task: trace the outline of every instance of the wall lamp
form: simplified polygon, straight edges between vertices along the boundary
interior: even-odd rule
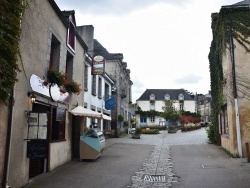
[[[33,92],[28,92],[28,96],[31,100],[32,103],[35,103],[36,99],[36,97]]]

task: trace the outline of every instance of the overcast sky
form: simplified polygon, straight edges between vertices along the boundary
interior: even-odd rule
[[[124,61],[128,64],[127,68],[131,70],[131,79],[133,83],[132,90],[132,97],[134,103],[146,89],[178,89],[183,88],[191,92],[206,94],[210,89],[210,79],[208,55],[212,38],[211,23],[211,13],[218,12],[223,5],[230,5],[239,2],[239,0],[55,0],[61,10],[75,10],[76,22],[77,26],[84,25],[94,25],[94,38],[98,40],[110,53],[123,53]]]

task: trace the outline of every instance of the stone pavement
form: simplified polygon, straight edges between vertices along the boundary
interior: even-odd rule
[[[151,144],[155,144],[155,148],[150,155],[146,157],[145,163],[143,163],[143,168],[136,172],[131,178],[132,185],[126,187],[137,188],[149,188],[160,187],[164,188],[170,187],[174,183],[178,182],[178,179],[173,172],[173,164],[171,160],[170,151],[170,144],[173,145],[178,144],[176,145],[199,144],[207,144],[207,137],[204,128],[203,129],[190,132],[182,133],[179,131],[175,134],[169,134],[165,131],[161,131],[161,134],[153,136],[151,135],[142,135],[142,139],[140,139],[141,143],[146,144],[144,143]],[[129,140],[128,137],[116,141],[124,143],[129,141],[132,142],[132,140]]]
[[[241,159],[231,159],[220,147],[207,144],[207,137],[204,127],[203,129],[190,132],[182,133],[180,131],[174,134],[168,134],[166,130],[157,135],[141,135],[141,139],[133,139],[129,136],[122,138],[112,138],[106,140],[106,148],[100,158],[94,162],[85,162],[73,161],[54,170],[52,172],[43,174],[31,180],[29,184],[25,187],[67,188],[71,187],[98,188],[108,188],[112,187],[117,188],[169,188],[167,187],[192,188],[218,188],[250,187],[250,167],[247,163],[243,163]],[[216,169],[221,166],[224,167]]]

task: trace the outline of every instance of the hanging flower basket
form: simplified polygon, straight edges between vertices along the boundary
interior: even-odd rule
[[[80,87],[82,85],[74,81],[71,81],[65,84],[66,91],[74,93],[78,95],[79,95],[82,90]]]
[[[57,84],[59,87],[63,85],[64,85],[65,81],[66,83],[67,77],[66,73],[60,72],[57,70],[50,68],[47,73],[48,82],[53,85]]]

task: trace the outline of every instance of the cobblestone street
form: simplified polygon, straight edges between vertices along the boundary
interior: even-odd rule
[[[128,137],[116,139],[111,139],[110,142],[129,143],[144,144],[151,145],[155,145],[154,149],[149,156],[147,156],[143,164],[143,168],[138,170],[131,178],[132,185],[126,187],[137,188],[166,187],[170,187],[172,183],[177,182],[178,179],[173,172],[172,167],[173,169],[173,164],[171,161],[171,145],[189,145],[196,144],[200,145],[203,144],[207,144],[208,141],[205,129],[204,128],[195,131],[187,132],[183,133],[179,131],[174,134],[168,134],[167,131],[161,131],[161,133],[157,135],[142,135],[140,139],[132,139]]]
[[[112,187],[117,188],[166,188],[170,187],[183,188],[192,188],[196,187],[203,188],[213,188],[217,187],[224,188],[236,188],[234,187],[248,188],[250,183],[250,168],[249,163],[244,162],[244,159],[234,159],[229,157],[220,147],[213,145],[207,143],[208,141],[205,129],[203,129],[183,133],[179,131],[171,135],[166,131],[162,131],[156,135],[147,135],[143,134],[140,139],[132,139],[130,135],[123,138],[111,138],[106,140],[106,148],[98,159],[94,161],[84,161],[74,160],[48,173],[44,173],[30,180],[25,188],[33,187],[38,188],[78,188],[108,188]]]

